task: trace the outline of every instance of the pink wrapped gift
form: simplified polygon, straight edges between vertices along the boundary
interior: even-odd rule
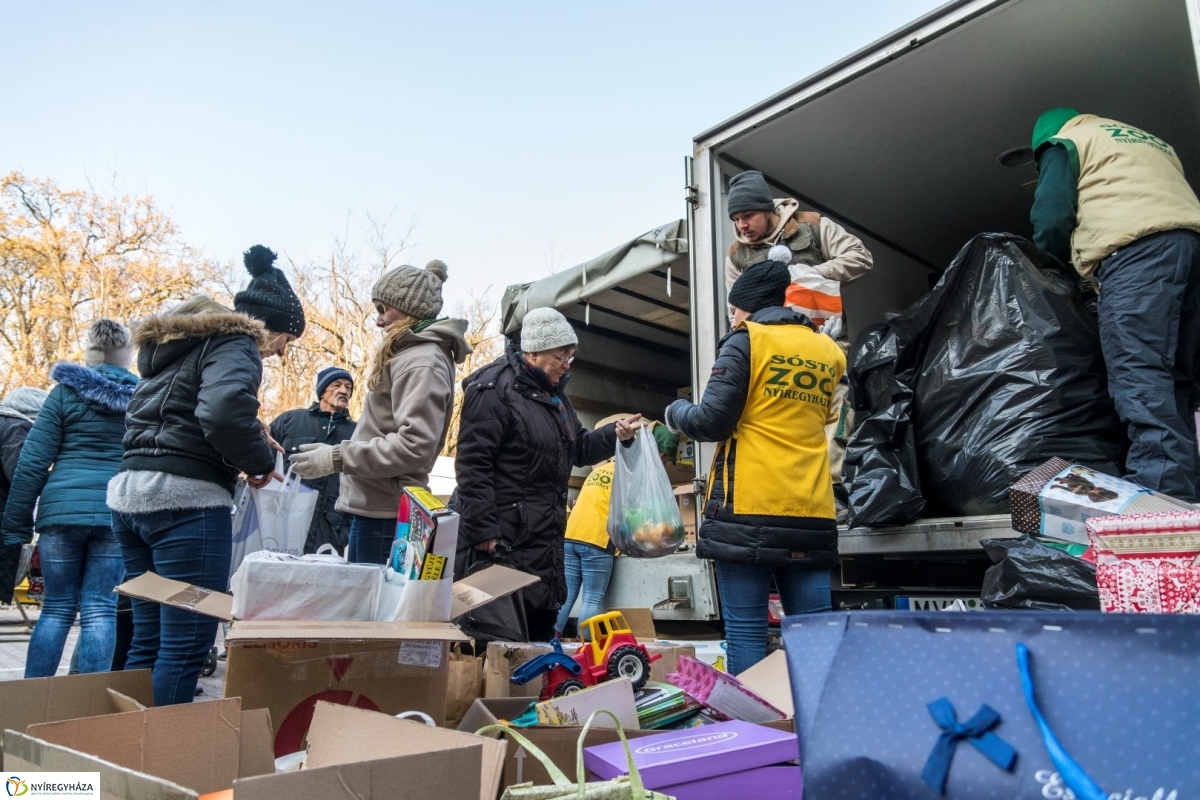
[[[1087,520],[1087,532],[1096,557],[1098,586],[1102,609],[1106,612],[1200,614],[1200,510],[1097,517]]]

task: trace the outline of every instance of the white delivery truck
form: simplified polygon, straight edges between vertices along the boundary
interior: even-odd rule
[[[1029,210],[1036,181],[1034,165],[1018,151],[1029,143],[1032,124],[1043,109],[1066,105],[1131,123],[1173,144],[1195,189],[1200,182],[1200,0],[956,0],[697,136],[687,167],[687,218],[661,256],[670,269],[615,271],[601,288],[598,262],[586,282],[574,270],[526,288],[535,305],[557,305],[580,329],[579,376],[590,371],[593,358],[624,361],[597,397],[605,408],[625,407],[629,385],[645,390],[632,410],[662,414],[640,400],[665,403],[683,375],[679,362],[686,350],[692,391],[702,392],[718,341],[727,330],[723,261],[734,234],[725,207],[728,178],[746,169],[761,170],[778,193],[832,218],[862,238],[875,257],[870,274],[843,289],[850,338],[892,310],[902,310],[927,291],[961,246],[979,232],[1004,231],[1030,236]],[[891,607],[898,602],[925,607],[955,597],[977,597],[987,560],[977,543],[981,538],[1015,536],[1005,516],[923,520],[907,526],[842,531],[834,607]],[[709,601],[712,574],[673,566],[696,562],[690,553],[658,561],[619,560],[610,603],[658,606],[656,617],[713,619],[720,605]],[[606,339],[596,355],[585,333],[600,324],[619,330],[619,339]],[[578,284],[557,299],[534,288],[556,279]],[[696,479],[705,479],[712,448],[700,445],[695,454]]]

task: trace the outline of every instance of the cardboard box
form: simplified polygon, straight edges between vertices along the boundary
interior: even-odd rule
[[[318,700],[392,714],[415,710],[424,712],[440,724],[444,721],[450,644],[468,639],[450,623],[248,622],[235,623],[225,640],[228,648],[225,697],[240,697],[247,707],[269,709],[274,726],[274,750],[276,757],[305,749],[307,731]]]
[[[319,703],[314,712],[304,770],[234,782],[234,800],[295,800],[299,798],[336,798],[340,800],[422,800],[433,797],[455,800],[495,800],[505,748],[486,739],[336,704]]]
[[[573,780],[576,773],[576,747],[582,728],[573,726],[561,727],[540,725],[520,728],[519,732],[542,751]],[[526,710],[530,704],[528,698],[484,698],[476,701],[459,726],[459,732],[474,732],[484,727],[514,718]],[[533,782],[539,786],[552,783],[545,769],[537,759],[530,755],[511,738],[505,736],[506,750],[501,788],[524,782]],[[585,744],[591,746],[620,740],[616,729],[594,727],[589,731]],[[630,730],[625,733],[630,740],[654,733],[653,731]],[[503,736],[500,732],[491,732],[483,735],[495,738]]]
[[[677,500],[686,535],[686,541],[695,543],[698,527],[699,516],[698,509],[698,498],[691,483],[674,487],[673,492]]]
[[[269,748],[269,722],[265,711],[243,711],[237,698],[138,710],[131,712],[32,725],[24,733],[6,730],[4,769],[10,772],[35,771],[100,772],[101,797],[175,800],[230,788],[238,778],[273,773],[274,765]]]
[[[781,649],[773,652],[764,659],[737,676],[737,680],[748,689],[784,713],[787,719],[794,718],[794,709],[789,670],[785,651]]]
[[[444,722],[449,665],[449,643],[469,641],[451,622],[348,622],[236,621],[225,639],[228,649],[225,697],[240,697],[246,708],[270,709],[276,757],[302,750],[316,703],[322,700],[392,714],[413,710],[425,712],[440,724]],[[146,573],[117,587],[120,593],[229,620],[233,597]],[[508,568],[491,567],[454,584],[452,612],[465,613],[536,582],[538,578]]]
[[[781,765],[799,758],[797,735],[741,721],[731,721],[686,730],[660,732],[642,739],[631,749],[645,787],[684,800],[714,796],[708,783],[710,779],[739,774],[741,787],[753,786],[755,794],[765,797],[778,797],[774,787],[750,782],[747,771]],[[619,742],[584,748],[584,762],[589,772],[603,781],[628,773],[627,755]],[[800,786],[799,767],[773,776],[784,790]],[[758,780],[768,777],[760,774]]]
[[[231,791],[235,800],[296,800],[301,797],[328,800],[415,800],[435,797],[450,800],[494,800],[505,750],[504,743],[398,720],[379,714],[323,703],[316,710],[305,770],[275,775],[270,746],[270,723],[265,710],[240,711],[237,698],[169,707],[100,718],[32,726],[27,735],[9,731],[5,734],[13,755],[4,767],[9,770],[100,772],[101,797],[146,800],[191,800],[208,791]]]
[[[129,710],[125,705],[125,699],[131,698],[143,706],[153,706],[153,694],[149,669],[131,671],[84,674],[21,680],[0,681],[0,732],[9,729],[24,733],[29,725],[63,720],[104,715]]]
[[[1045,536],[1087,545],[1086,524],[1089,519],[1100,516],[1123,515],[1190,510],[1189,504],[1130,482],[1054,457],[1024,476],[1009,489],[1012,527],[1022,533]]]
[[[536,679],[521,687],[510,683],[510,679],[515,668],[536,656],[551,651],[550,644],[491,642],[488,647],[485,666],[484,698],[520,697],[535,698],[541,693],[541,682]],[[689,645],[652,641],[643,641],[639,636],[639,642],[645,645],[651,655],[658,654],[663,657],[651,663],[649,680],[664,682],[666,674],[675,670],[678,658],[682,655],[694,656],[695,650]],[[576,642],[562,642],[563,651],[569,655],[575,653],[580,644]]]

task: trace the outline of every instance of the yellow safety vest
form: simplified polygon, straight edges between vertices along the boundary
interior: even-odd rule
[[[802,325],[746,323],[750,342],[750,380],[746,403],[733,436],[719,444],[709,478],[708,499],[726,503],[728,512],[736,515],[800,517],[834,519],[836,515],[824,426],[838,416],[833,404],[834,392],[846,369],[846,357],[834,340]]]
[[[566,538],[590,544],[603,549],[610,549],[610,541],[607,531],[607,526],[615,464],[609,461],[594,468],[586,479],[567,523]]]

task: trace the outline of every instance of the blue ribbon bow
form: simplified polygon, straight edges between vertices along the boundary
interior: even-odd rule
[[[1004,770],[1011,769],[1016,759],[1016,750],[989,730],[1000,722],[1000,714],[984,703],[966,723],[959,723],[954,709],[948,698],[942,697],[926,705],[933,719],[942,730],[927,760],[922,773],[924,783],[942,795],[958,741],[964,739],[994,764]]]

